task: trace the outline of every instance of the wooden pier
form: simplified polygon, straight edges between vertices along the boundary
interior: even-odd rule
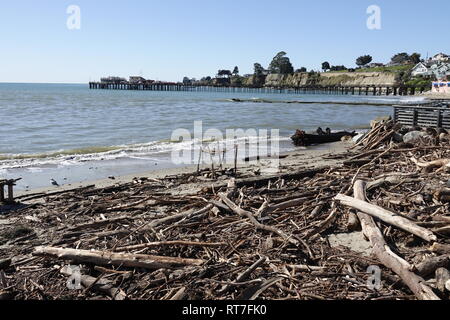
[[[445,129],[450,130],[450,109],[449,105],[437,104],[429,104],[431,105],[417,106],[394,106],[394,116],[395,122],[412,127],[416,126],[420,127],[435,128],[441,128]]]
[[[402,86],[391,86],[387,85],[381,86],[305,86],[293,88],[270,88],[264,87],[260,88],[244,87],[208,86],[200,86],[186,85],[179,83],[146,83],[142,84],[126,83],[117,83],[89,82],[89,89],[116,90],[129,90],[152,91],[165,91],[188,92],[216,92],[239,93],[262,93],[269,94],[273,93],[284,94],[321,94],[344,95],[388,96],[391,95],[397,96],[413,95],[424,92],[430,88],[421,87],[421,88]]]

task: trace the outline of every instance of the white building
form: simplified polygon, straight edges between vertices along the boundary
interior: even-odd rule
[[[429,69],[425,63],[421,62],[420,61],[412,70],[412,76],[427,75],[429,74]]]
[[[434,75],[437,79],[441,79],[446,78],[446,77],[450,72],[450,62],[442,62],[438,61],[438,62],[435,61],[433,62],[426,63],[422,62],[416,65],[412,70],[412,76],[432,76]]]
[[[436,82],[433,82],[432,85],[432,93],[439,93],[450,94],[450,82],[446,81],[440,81]]]
[[[440,53],[436,55],[432,58],[431,59],[432,61],[441,62],[450,62],[450,56],[447,56],[449,55],[442,53]]]

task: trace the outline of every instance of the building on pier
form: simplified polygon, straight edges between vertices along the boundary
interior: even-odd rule
[[[144,84],[147,80],[144,78],[140,76],[130,76],[129,78],[129,82],[132,84]]]
[[[125,78],[114,76],[111,76],[107,77],[101,78],[101,82],[104,83],[118,84],[123,83],[127,83],[127,80]]]

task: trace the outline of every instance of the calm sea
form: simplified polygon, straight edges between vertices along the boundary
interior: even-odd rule
[[[325,102],[329,101],[395,103],[417,101],[421,98],[274,94],[212,93],[89,90],[88,85],[42,84],[0,84],[0,178],[23,177],[19,188],[48,187],[50,178],[58,179],[61,184],[120,174],[136,173],[156,168],[171,167],[170,158],[166,156],[177,143],[171,142],[172,131],[181,128],[193,131],[194,121],[203,121],[204,131],[212,128],[221,130],[234,129],[280,129],[282,151],[293,149],[288,137],[297,129],[314,130],[320,126],[324,128],[329,127],[335,130],[346,129],[365,129],[371,120],[379,116],[390,115],[392,111],[391,107],[325,104],[254,103],[250,102],[236,103],[228,100],[233,98],[246,99],[263,99],[283,101],[296,100]],[[86,170],[97,171],[86,178]]]

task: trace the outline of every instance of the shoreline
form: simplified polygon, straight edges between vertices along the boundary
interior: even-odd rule
[[[422,96],[431,100],[446,100],[450,101],[450,92],[449,94],[441,93],[424,93]]]
[[[63,185],[58,187],[54,186],[15,191],[16,198],[20,199],[30,197],[34,195],[49,193],[70,191],[95,185],[96,189],[116,186],[132,182],[135,179],[145,178],[146,179],[164,179],[171,176],[178,176],[184,174],[195,174],[197,171],[197,165],[189,165],[189,166],[170,168],[162,168],[150,171],[145,171],[138,173],[114,176],[114,180],[110,178],[89,180]],[[317,149],[306,149],[284,152],[280,154],[280,170],[288,172],[300,168],[311,168],[335,164],[337,161],[333,159],[323,159],[328,155],[345,153],[352,144],[349,142],[336,142],[334,143],[326,144]],[[241,164],[237,167],[240,174],[250,174],[254,171],[266,168],[268,163],[268,159],[261,159],[260,164],[256,165],[253,161],[249,163]],[[202,165],[201,170],[209,168],[207,165]],[[205,185],[201,183],[200,189]]]
[[[265,103],[274,104],[278,103],[289,104],[314,104],[337,105],[360,106],[367,106],[388,107],[392,107],[396,104],[392,103],[388,103],[366,102],[357,102],[335,101],[312,101],[290,100],[278,100],[256,99],[239,99],[233,98],[235,99],[231,99],[225,100],[229,102],[240,103]],[[427,98],[427,96],[422,96],[424,97],[409,95],[411,96],[403,96],[401,97],[418,98],[416,97],[423,98]],[[417,105],[410,102],[404,103],[400,102],[397,104],[406,105]],[[385,97],[383,96],[374,96],[374,99],[378,97]],[[387,97],[397,97],[393,95],[391,96],[384,96]],[[366,96],[369,98],[371,96]],[[423,100],[426,102],[426,99]]]

